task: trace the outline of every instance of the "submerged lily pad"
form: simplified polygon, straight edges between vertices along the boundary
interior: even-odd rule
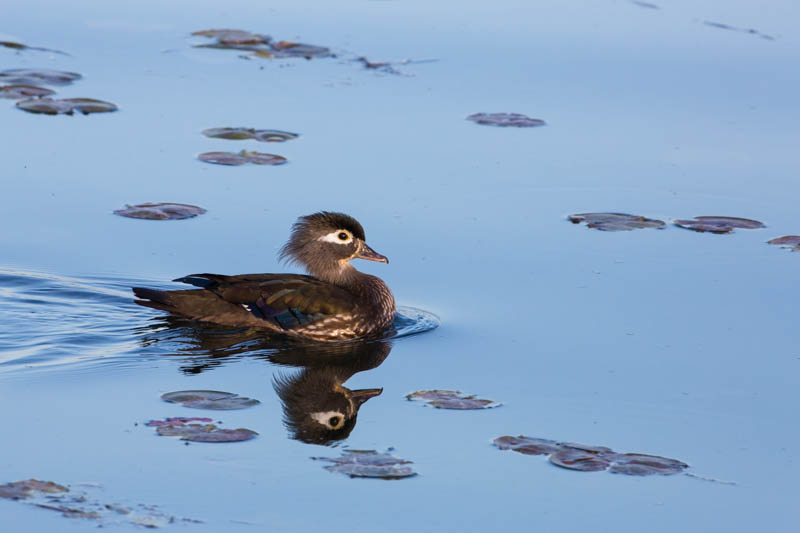
[[[491,408],[500,406],[500,403],[490,400],[477,398],[473,395],[468,395],[460,391],[448,390],[422,390],[407,395],[405,399],[424,401],[437,408],[450,409],[470,410]]]
[[[766,227],[762,222],[755,220],[734,217],[718,216],[697,216],[693,219],[685,220],[674,220],[675,225],[684,228],[699,232],[707,232],[719,234],[731,233],[735,228],[744,229],[757,229]]]
[[[249,440],[257,436],[257,432],[245,428],[231,429],[221,429],[211,423],[212,419],[206,418],[195,418],[173,417],[162,420],[151,420],[144,425],[151,427],[156,427],[156,431],[160,436],[179,437],[183,440],[195,442],[236,442]]]
[[[489,125],[503,127],[537,127],[547,125],[544,120],[532,118],[522,114],[514,113],[475,113],[465,118],[483,125]]]
[[[0,86],[0,98],[17,99],[15,100],[34,98],[48,96],[56,93],[55,91],[45,88],[32,85],[8,85],[6,86]]]
[[[128,205],[123,209],[115,210],[114,214],[126,217],[153,220],[173,220],[191,218],[206,213],[205,209],[197,206],[177,203],[145,203],[136,205]]]
[[[607,447],[587,445],[521,436],[517,437],[505,436],[494,439],[494,444],[501,450],[511,450],[528,455],[549,455],[549,461],[556,466],[579,471],[598,471],[607,470],[613,473],[641,476],[646,475],[670,475],[680,473],[687,469],[689,465],[681,461],[664,457],[633,453],[618,453]]]
[[[242,409],[260,404],[258,400],[239,396],[233,393],[208,390],[185,390],[166,393],[161,396],[162,400],[173,403],[179,403],[186,407],[203,409],[222,410],[229,410]]]
[[[44,69],[9,69],[0,72],[0,82],[11,84],[26,85],[55,85],[59,86],[71,84],[72,82],[82,78],[81,74],[72,72]]]
[[[794,251],[800,251],[800,236],[793,235],[789,235],[769,240],[767,244],[778,245],[790,248]]]
[[[388,479],[400,479],[414,476],[418,474],[410,467],[397,465],[406,465],[414,462],[397,458],[387,453],[379,453],[374,450],[344,450],[344,455],[338,458],[318,457],[312,457],[313,460],[326,461],[334,464],[323,467],[327,470],[348,475],[352,478],[358,477]]]
[[[651,219],[641,216],[622,213],[582,213],[568,216],[568,220],[575,224],[586,222],[587,227],[605,231],[629,231],[635,229],[651,228],[662,229],[667,225],[663,221],[655,219]]]
[[[232,140],[238,140],[253,139],[262,142],[282,142],[297,138],[298,134],[290,132],[278,130],[259,130],[252,128],[239,127],[239,128],[224,127],[203,130],[203,135],[213,138],[222,138]]]
[[[111,103],[99,100],[87,98],[70,98],[64,99],[36,98],[17,102],[16,106],[21,109],[32,113],[36,113],[52,115],[62,114],[71,115],[76,111],[85,114],[117,111],[117,106]]]
[[[13,499],[15,500],[28,498],[32,492],[40,492],[50,494],[68,492],[68,488],[50,481],[45,482],[34,479],[29,479],[20,481],[12,482],[0,485],[0,498]]]
[[[210,163],[232,166],[237,166],[249,163],[260,165],[279,165],[287,162],[286,158],[279,155],[256,152],[251,152],[243,149],[239,154],[227,152],[208,152],[199,154],[197,158],[202,161]]]

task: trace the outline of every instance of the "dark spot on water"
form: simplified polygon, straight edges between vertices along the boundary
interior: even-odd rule
[[[635,229],[652,228],[659,229],[663,229],[666,225],[663,221],[655,219],[650,219],[642,216],[620,213],[583,213],[568,216],[568,220],[575,224],[586,222],[587,227],[605,231],[629,231]]]
[[[162,400],[173,403],[179,403],[186,407],[202,409],[223,410],[229,410],[242,409],[260,404],[259,400],[239,396],[233,393],[207,390],[185,390],[166,393],[161,396]]]
[[[10,41],[0,41],[0,46],[20,51],[25,50],[43,51],[48,52],[69,56],[67,53],[59,50],[52,49],[25,45],[26,44]]]
[[[697,216],[693,219],[683,220],[675,220],[674,224],[679,227],[699,232],[708,232],[718,234],[732,233],[734,229],[757,229],[766,227],[762,222],[755,220],[741,218],[721,216]]]
[[[238,140],[253,139],[262,142],[282,142],[297,138],[299,135],[295,133],[278,130],[271,130],[240,127],[235,128],[231,127],[220,127],[207,129],[202,131],[203,135],[213,138],[220,138],[232,140]]]
[[[759,37],[766,40],[776,40],[773,36],[765,34],[755,29],[751,28],[742,28],[733,26],[726,24],[710,21],[703,21],[703,24],[714,28],[749,34]]]

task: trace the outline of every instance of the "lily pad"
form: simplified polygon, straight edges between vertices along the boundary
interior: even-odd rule
[[[793,235],[789,235],[769,240],[767,244],[778,245],[784,247],[788,247],[792,249],[792,251],[800,251],[800,236]]]
[[[87,98],[70,98],[64,99],[36,98],[17,102],[16,106],[21,109],[33,113],[53,115],[61,114],[72,115],[76,111],[85,114],[117,111],[117,106],[111,103],[99,100]]]
[[[555,441],[547,439],[541,439],[522,436],[516,437],[504,436],[494,439],[494,443],[500,450],[511,450],[528,455],[548,455],[561,450],[563,446]]]
[[[260,165],[279,165],[287,162],[286,158],[279,155],[256,152],[251,152],[243,149],[240,153],[220,152],[208,152],[199,154],[197,158],[202,161],[210,163],[232,166],[237,166],[249,163]]]
[[[179,403],[186,407],[202,409],[223,410],[229,410],[242,409],[260,404],[258,400],[239,396],[233,393],[207,390],[185,390],[166,393],[161,396],[162,400],[173,403]]]
[[[699,232],[708,232],[718,234],[730,233],[735,229],[757,229],[766,227],[762,222],[755,220],[741,218],[721,216],[697,216],[693,219],[685,220],[674,220],[675,225],[684,228]]]
[[[232,45],[249,45],[266,44],[270,42],[271,38],[265,35],[254,34],[243,30],[229,29],[212,29],[208,30],[201,30],[193,32],[192,35],[212,38],[216,39],[218,43]]]
[[[635,229],[649,228],[662,229],[667,225],[663,221],[655,219],[651,219],[641,216],[622,213],[582,213],[568,216],[568,220],[575,224],[586,222],[587,227],[605,231],[629,231]]]
[[[544,120],[529,117],[525,115],[516,113],[475,113],[465,118],[483,125],[489,125],[503,127],[537,127],[547,125]]]
[[[0,98],[14,99],[16,100],[43,97],[55,94],[55,91],[46,88],[30,85],[9,85],[5,86],[0,86]]]
[[[32,492],[39,492],[51,494],[58,493],[68,492],[69,489],[61,485],[55,483],[51,481],[45,482],[34,479],[29,479],[0,485],[0,498],[4,498],[17,500],[28,498]]]
[[[640,476],[647,475],[670,475],[679,473],[690,467],[686,463],[673,459],[655,456],[640,454],[627,453],[625,454],[616,454],[609,469],[610,472],[615,473]]]
[[[249,440],[257,436],[257,432],[245,428],[231,429],[220,429],[207,418],[194,418],[174,417],[163,420],[151,420],[144,425],[156,428],[156,432],[162,436],[179,437],[183,440],[195,442],[236,442]]]
[[[332,57],[333,55],[329,48],[320,46],[288,41],[279,41],[271,43],[272,51],[275,57],[302,57],[308,59],[315,57]]]
[[[38,85],[55,85],[59,86],[68,85],[77,80],[82,78],[81,74],[72,72],[44,69],[8,69],[10,70],[0,71],[0,82],[11,84]]]
[[[388,479],[400,479],[418,475],[411,467],[398,465],[414,464],[412,462],[394,457],[387,453],[379,453],[373,450],[344,450],[343,455],[337,458],[319,457],[312,457],[313,460],[326,461],[334,464],[323,467],[327,470],[348,475],[352,478],[358,477]]]
[[[232,140],[238,140],[253,139],[262,142],[282,142],[297,138],[299,134],[278,130],[259,130],[252,128],[238,127],[240,128],[223,127],[219,128],[211,128],[202,131],[203,135],[213,138],[222,138]]]
[[[596,471],[607,470],[614,473],[639,476],[648,475],[670,475],[679,473],[687,469],[689,465],[678,460],[657,456],[633,453],[618,453],[607,447],[564,442],[520,436],[518,437],[505,436],[494,439],[494,443],[500,450],[511,450],[528,455],[549,455],[549,461],[556,466],[579,471]]]
[[[407,395],[405,399],[424,401],[437,408],[449,409],[470,410],[492,408],[500,406],[500,403],[490,400],[477,398],[473,395],[468,395],[460,391],[448,390],[422,390]]]
[[[136,205],[128,205],[123,209],[115,210],[114,214],[126,217],[153,220],[173,220],[191,218],[206,213],[205,209],[197,206],[177,203],[145,203]]]
[[[226,29],[213,29],[193,32],[192,35],[216,39],[213,43],[194,45],[198,48],[210,48],[240,50],[246,50],[254,52],[254,56],[264,58],[278,58],[301,57],[308,59],[315,57],[333,57],[329,48],[290,41],[275,41],[270,36],[252,33],[244,30]]]

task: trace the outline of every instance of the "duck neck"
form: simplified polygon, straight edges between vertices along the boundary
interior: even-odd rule
[[[360,272],[348,262],[335,271],[322,273],[323,275],[314,275],[319,279],[340,287],[358,296],[361,300],[366,302],[378,309],[387,309],[393,313],[395,308],[393,295],[384,282],[378,277]]]

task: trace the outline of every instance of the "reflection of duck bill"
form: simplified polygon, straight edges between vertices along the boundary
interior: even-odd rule
[[[350,398],[357,408],[370,399],[381,394],[384,388],[373,388],[371,389],[364,389],[352,390],[350,394]]]

